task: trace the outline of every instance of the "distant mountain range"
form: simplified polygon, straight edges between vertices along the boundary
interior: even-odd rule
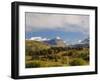
[[[87,38],[82,41],[80,42],[84,44],[89,44],[89,38]]]
[[[89,47],[89,38],[87,38],[81,41],[77,44],[72,45],[68,45],[63,41],[64,40],[59,37],[56,37],[52,39],[50,39],[39,37],[33,37],[27,40],[32,40],[42,42],[51,46],[56,47],[70,47],[74,48],[81,47]]]
[[[81,42],[77,44],[71,45],[69,47],[76,48],[83,47],[81,48],[85,47],[88,48],[89,46],[89,41],[90,43],[89,38],[87,38],[81,41]]]

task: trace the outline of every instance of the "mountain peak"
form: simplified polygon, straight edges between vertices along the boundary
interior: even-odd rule
[[[56,38],[57,39],[61,39],[58,35]]]
[[[83,43],[88,44],[89,42],[89,37],[87,38],[80,42]]]
[[[57,40],[61,39],[58,35],[56,38],[57,39],[59,39]]]
[[[58,36],[56,37],[55,38],[45,42],[47,42],[47,43],[53,46],[60,47],[65,47],[66,46],[63,40]]]

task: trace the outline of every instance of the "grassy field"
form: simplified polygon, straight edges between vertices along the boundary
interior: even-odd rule
[[[25,51],[26,49],[25,60],[25,67],[28,68],[34,68],[39,67],[37,68],[42,67],[57,67],[61,66],[59,67],[64,66],[78,66],[89,65],[89,48],[72,49],[65,47],[52,47],[48,45],[41,42],[33,41],[26,41],[26,46]]]

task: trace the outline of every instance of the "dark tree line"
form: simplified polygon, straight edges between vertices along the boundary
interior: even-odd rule
[[[65,51],[74,49],[78,50],[82,50],[84,48],[79,48],[75,49],[77,48],[64,47],[52,47],[48,49],[39,50],[35,50],[35,51],[30,48],[26,48],[26,55],[45,55],[52,54],[56,54],[62,51]]]

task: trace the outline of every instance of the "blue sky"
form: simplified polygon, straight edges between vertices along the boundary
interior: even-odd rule
[[[40,37],[50,39],[52,39],[59,36],[61,38],[68,43],[76,43],[80,40],[82,40],[86,38],[87,37],[89,37],[89,16],[87,15],[79,15],[65,14],[67,15],[59,14],[52,14],[36,13],[28,13],[27,11],[26,16],[26,24],[25,22],[26,26],[25,35],[26,37],[24,38],[29,39],[33,37]]]

